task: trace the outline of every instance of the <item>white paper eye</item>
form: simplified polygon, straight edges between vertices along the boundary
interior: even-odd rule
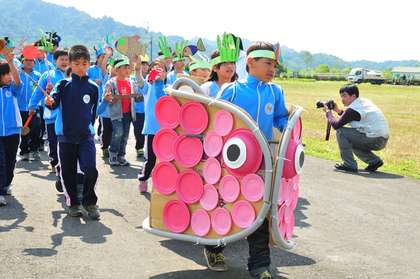
[[[227,141],[223,148],[223,158],[224,162],[229,168],[233,169],[237,169],[244,165],[246,161],[247,157],[247,153],[246,146],[242,139],[235,137],[233,137]]]
[[[294,161],[295,165],[295,170],[297,174],[300,174],[303,168],[305,157],[304,148],[302,144],[299,144],[296,149]]]

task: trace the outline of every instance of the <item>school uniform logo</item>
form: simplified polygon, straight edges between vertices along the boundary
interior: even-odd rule
[[[87,94],[83,96],[83,101],[86,105],[87,104],[90,102],[90,96]]]
[[[267,103],[265,106],[265,110],[266,114],[270,115],[273,114],[273,104],[271,103]]]
[[[12,95],[11,91],[6,91],[5,94],[6,97],[8,98],[12,96]]]

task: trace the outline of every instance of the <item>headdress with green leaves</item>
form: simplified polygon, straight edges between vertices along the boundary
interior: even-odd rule
[[[175,62],[183,60],[185,58],[184,53],[184,49],[187,45],[188,42],[185,40],[181,42],[175,44],[175,53],[173,58],[173,62]]]
[[[220,54],[218,57],[212,59],[211,62],[212,65],[216,65],[221,63],[230,62],[235,62],[238,60],[240,48],[240,42],[239,38],[237,38],[236,42],[231,34],[224,33],[222,39],[218,34],[217,39],[217,47]]]
[[[167,59],[172,57],[171,50],[168,43],[167,38],[163,36],[161,36],[160,38],[159,36],[158,42],[159,48],[162,53],[163,57],[163,58]]]

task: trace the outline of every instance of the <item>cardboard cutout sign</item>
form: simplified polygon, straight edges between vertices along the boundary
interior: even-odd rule
[[[138,40],[140,40],[140,36],[136,35],[132,36],[125,36],[118,39],[115,44],[115,48],[121,53],[125,55],[131,59],[135,56],[144,56],[145,54],[145,48],[143,44]]]

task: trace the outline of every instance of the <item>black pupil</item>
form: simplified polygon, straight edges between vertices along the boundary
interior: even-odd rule
[[[227,150],[227,156],[229,161],[234,162],[239,158],[240,154],[240,148],[236,145],[230,145]]]
[[[299,156],[299,166],[302,167],[304,163],[304,159],[305,157],[304,152],[301,152]]]

